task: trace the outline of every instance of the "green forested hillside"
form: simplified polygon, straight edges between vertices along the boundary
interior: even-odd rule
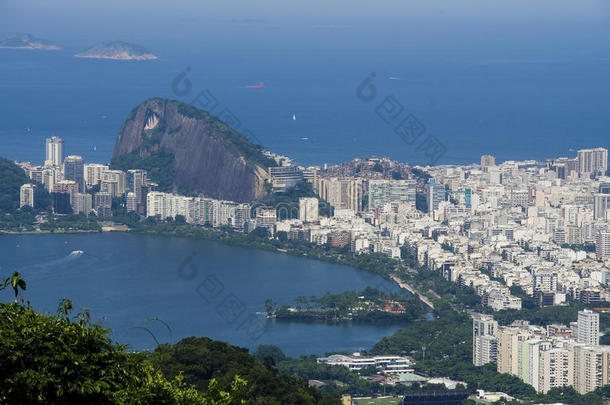
[[[13,211],[19,208],[20,194],[20,187],[24,184],[33,182],[25,174],[24,170],[10,161],[0,157],[0,211]],[[37,190],[35,198],[36,208],[43,209],[49,209],[51,202],[50,195],[41,185]]]
[[[246,395],[249,404],[265,404],[269,405],[280,404],[340,404],[337,396],[333,394],[321,395],[316,389],[308,387],[306,380],[286,375],[279,375],[273,364],[273,360],[269,357],[262,362],[257,360],[245,349],[232,346],[226,343],[216,341],[203,337],[199,338],[191,337],[183,340],[172,346],[168,345],[161,345],[150,355],[149,360],[169,378],[173,378],[183,372],[185,383],[193,385],[200,390],[205,391],[211,379],[215,378],[223,389],[227,389],[237,374],[247,382]]]

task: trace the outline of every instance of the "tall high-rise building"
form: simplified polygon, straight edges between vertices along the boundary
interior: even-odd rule
[[[251,209],[250,205],[246,203],[242,203],[235,207],[235,211],[234,217],[232,223],[232,227],[240,231],[244,231],[244,228],[247,222],[249,222],[251,217]]]
[[[506,373],[514,375],[519,375],[519,360],[520,358],[519,343],[531,339],[532,335],[529,331],[516,327],[503,327],[497,333],[497,371],[501,373]]]
[[[596,193],[593,197],[593,219],[606,219],[606,214],[610,208],[610,194],[600,193]]]
[[[363,183],[361,178],[318,178],[316,185],[316,190],[321,198],[327,202],[336,209],[349,209],[358,212],[362,211]]]
[[[63,162],[63,151],[64,143],[62,139],[58,137],[54,136],[46,139],[46,154],[45,165],[56,166],[62,167]]]
[[[495,166],[495,157],[491,155],[482,155],[481,158],[481,165],[482,167],[486,167]]]
[[[111,194],[113,198],[124,195],[126,190],[126,176],[125,172],[118,170],[107,170],[104,171],[100,189],[102,192],[106,192]]]
[[[306,222],[312,222],[318,220],[318,198],[299,198],[299,220]]]
[[[598,258],[605,258],[610,257],[610,232],[604,231],[599,231],[596,240],[596,253]]]
[[[598,388],[610,383],[610,346],[577,346],[574,347],[574,387],[577,392],[584,394],[593,391]]]
[[[600,148],[587,149],[579,150],[578,155],[579,173],[600,173],[604,174],[607,170],[608,166],[608,150],[600,147]]]
[[[369,210],[373,210],[387,203],[398,202],[410,203],[415,204],[416,198],[416,183],[412,180],[371,180],[369,183]]]
[[[573,386],[574,382],[574,351],[563,348],[554,347],[540,352],[539,367],[539,381],[538,392],[546,393],[551,389],[557,387]]]
[[[586,309],[578,312],[577,342],[593,346],[599,345],[599,313]]]
[[[259,207],[255,209],[256,219],[256,226],[266,228],[272,235],[274,232],[275,223],[277,222],[276,209],[273,207]]]
[[[136,198],[137,204],[142,204],[142,187],[146,180],[146,176],[147,172],[145,170],[135,169],[133,170],[128,170],[126,174],[126,192],[133,192]]]
[[[55,183],[59,182],[63,179],[60,167],[54,166],[45,167],[42,172],[42,182],[45,186],[48,192],[53,192]]]
[[[33,184],[23,184],[20,188],[20,208],[26,206],[35,207],[35,190],[36,186]]]
[[[72,206],[74,214],[80,214],[89,215],[92,209],[92,195],[88,193],[76,193],[73,200]]]
[[[53,193],[64,193],[69,195],[70,199],[70,204],[72,204],[75,194],[78,193],[78,185],[75,181],[69,180],[61,180],[63,181],[56,182],[54,186]]]
[[[497,339],[495,335],[498,328],[498,324],[491,315],[477,314],[473,314],[473,364],[476,366],[481,366],[488,363],[496,362],[497,358]]]
[[[429,215],[433,216],[435,211],[438,209],[439,203],[446,200],[446,193],[445,186],[435,183],[434,179],[430,179],[428,184],[426,186],[427,197],[428,211]]]
[[[112,195],[108,193],[102,192],[97,192],[94,197],[94,208],[96,212],[98,217],[108,217],[112,216]]]
[[[79,188],[79,192],[83,193],[87,190],[85,189],[84,168],[84,162],[82,156],[71,156],[66,157],[63,164],[63,171],[65,180],[71,180],[77,183]]]
[[[103,178],[103,173],[110,168],[106,165],[91,163],[93,164],[84,164],[84,173],[85,183],[86,187],[90,188],[100,183]]]
[[[126,206],[127,212],[136,212],[138,204],[136,194],[133,192],[128,192],[126,198]]]
[[[565,179],[569,177],[572,172],[578,172],[579,162],[578,158],[571,158],[561,157],[552,161],[552,169],[554,169],[556,173],[558,178]]]
[[[538,391],[540,391],[540,376],[541,372],[539,359],[542,352],[551,348],[551,343],[536,337],[519,342],[519,358],[518,375],[521,379],[534,387]]]

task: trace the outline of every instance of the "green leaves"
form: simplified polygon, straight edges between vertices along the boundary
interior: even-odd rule
[[[14,272],[12,276],[4,280],[0,289],[1,290],[5,289],[9,284],[13,290],[15,295],[15,299],[17,300],[19,294],[19,290],[26,290],[26,283],[21,277],[19,272]]]
[[[150,404],[169,405],[228,405],[241,404],[245,381],[236,376],[232,389],[227,391],[217,390],[210,394],[202,393],[185,385],[180,375],[169,381],[162,374],[140,355],[126,352],[126,347],[113,342],[108,337],[109,330],[90,324],[89,313],[85,310],[74,319],[68,318],[73,304],[65,298],[59,306],[57,315],[53,316],[39,314],[35,310],[16,303],[0,304],[0,403],[25,405],[32,404],[87,404],[146,405]],[[2,282],[2,288],[13,287],[17,292],[25,287],[25,283],[17,272]],[[222,398],[224,402],[218,402],[211,397]]]

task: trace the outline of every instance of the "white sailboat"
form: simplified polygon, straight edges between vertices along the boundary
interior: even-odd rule
[[[296,122],[296,114],[293,114],[292,118],[294,122],[295,120]]]

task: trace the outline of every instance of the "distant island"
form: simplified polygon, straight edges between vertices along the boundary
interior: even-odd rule
[[[98,44],[82,52],[75,55],[76,57],[83,58],[107,59],[116,60],[156,60],[158,58],[148,50],[138,45],[128,43],[121,41],[114,41]]]
[[[59,47],[47,41],[37,38],[30,34],[24,33],[15,33],[4,37],[0,37],[0,48],[5,49],[17,49],[40,50],[59,50]]]

